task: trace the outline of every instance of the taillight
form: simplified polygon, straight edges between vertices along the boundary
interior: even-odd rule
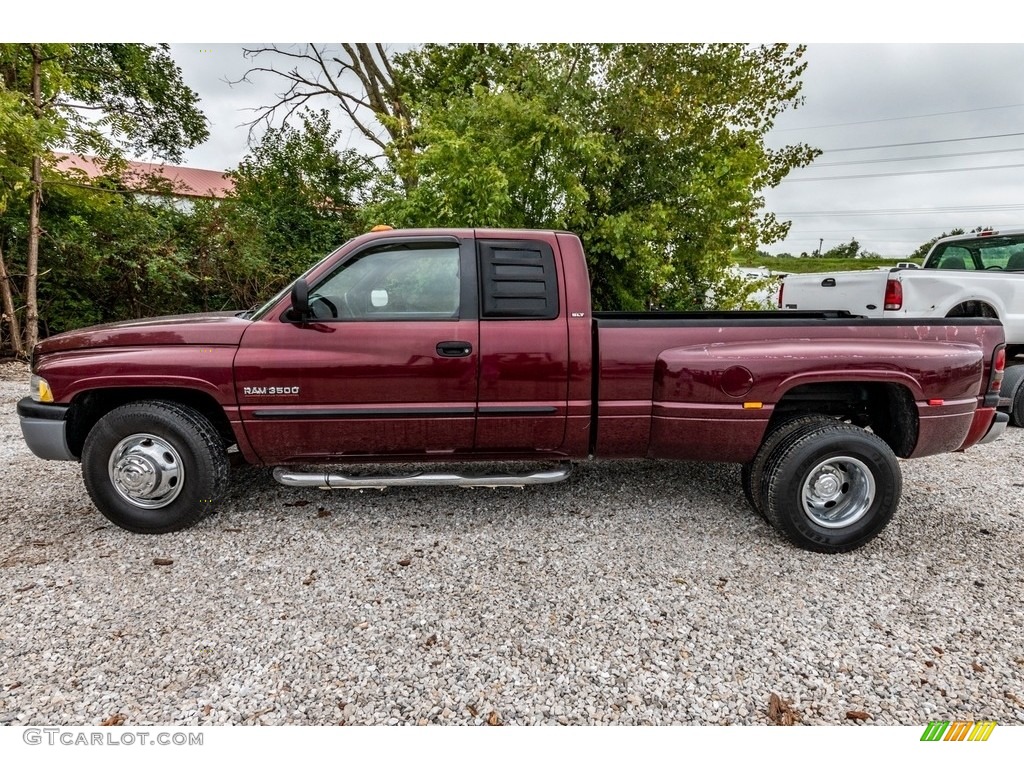
[[[1006,356],[1005,346],[1000,346],[996,352],[993,359],[992,370],[990,377],[989,392],[999,393],[1005,372]]]
[[[778,296],[778,308],[783,308],[783,300],[784,286],[784,282],[780,282]]]
[[[884,299],[884,309],[887,311],[897,311],[902,308],[903,300],[903,294],[902,285],[899,280],[891,278],[887,280]]]

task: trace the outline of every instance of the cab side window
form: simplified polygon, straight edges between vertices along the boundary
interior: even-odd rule
[[[427,245],[389,245],[362,254],[346,262],[310,292],[310,306],[318,319],[363,320],[456,319],[460,309],[460,259],[458,246],[445,244],[439,247]]]

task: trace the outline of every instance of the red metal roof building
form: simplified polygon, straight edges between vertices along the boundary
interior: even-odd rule
[[[146,180],[151,177],[170,184],[174,196],[211,199],[226,197],[234,188],[234,181],[222,171],[211,170],[137,161],[127,161],[127,168],[121,179],[124,184],[141,192],[149,191],[151,186]],[[56,169],[66,172],[76,170],[83,172],[89,180],[108,175],[107,171],[95,158],[79,155],[63,153],[55,153],[57,158]]]

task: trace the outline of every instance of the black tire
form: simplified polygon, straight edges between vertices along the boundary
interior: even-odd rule
[[[805,432],[833,423],[837,420],[822,414],[804,414],[785,418],[768,432],[753,460],[741,467],[741,485],[745,496],[749,504],[764,520],[768,521],[764,511],[765,501],[763,486],[763,470],[773,451],[783,442],[798,432]]]
[[[1008,368],[1005,372],[1000,392],[1000,397],[1010,399],[1010,404],[1008,410],[1010,417],[1010,425],[1018,427],[1024,427],[1024,364],[1019,364]]]
[[[136,533],[162,534],[190,527],[207,515],[227,487],[229,463],[222,438],[206,418],[195,410],[173,402],[152,400],[131,403],[115,408],[97,422],[87,436],[82,455],[83,479],[91,498],[103,515],[120,527]]]
[[[765,498],[765,515],[775,528],[798,547],[816,552],[835,553],[853,550],[865,544],[881,532],[891,519],[898,505],[902,489],[902,477],[899,465],[891,448],[879,436],[847,423],[835,422],[802,434],[795,434],[778,446],[764,468]]]
[[[1024,383],[1017,388],[1010,411],[1010,424],[1017,427],[1024,427]]]

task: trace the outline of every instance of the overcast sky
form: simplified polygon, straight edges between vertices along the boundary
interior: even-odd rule
[[[887,255],[905,254],[930,237],[958,226],[967,230],[977,226],[1005,227],[1024,224],[1024,45],[831,45],[809,46],[803,92],[806,104],[781,116],[768,142],[772,147],[800,140],[825,151],[810,167],[793,172],[783,184],[765,194],[769,209],[793,222],[788,241],[768,247],[768,251],[812,251],[823,238],[825,249],[856,237],[865,249]]]

